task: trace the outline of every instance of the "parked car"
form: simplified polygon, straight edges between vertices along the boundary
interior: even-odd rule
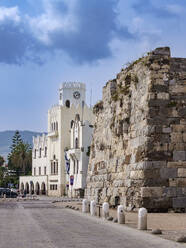
[[[5,196],[3,195],[6,195],[6,198],[15,198],[19,195],[15,192],[13,192],[8,188],[0,188],[0,196],[1,198]]]

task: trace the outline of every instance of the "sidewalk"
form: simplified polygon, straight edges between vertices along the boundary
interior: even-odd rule
[[[162,237],[163,238],[175,241],[181,236],[186,236],[186,213],[149,213],[148,216],[148,232],[150,233],[152,230],[157,229],[161,229],[162,231],[162,235],[157,235]],[[127,226],[133,228],[137,229],[138,213],[134,212],[126,212],[125,215],[125,221]],[[71,206],[78,207],[80,212],[81,210],[82,212],[82,204],[81,202],[77,202],[71,201],[73,202],[57,202],[53,204],[58,207],[62,207],[62,208],[68,205]],[[114,218],[118,217],[117,216],[117,210],[115,209],[110,209],[109,214],[111,216]],[[97,209],[97,217],[98,215],[98,207]]]

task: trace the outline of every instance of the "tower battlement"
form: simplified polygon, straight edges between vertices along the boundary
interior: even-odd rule
[[[85,90],[86,89],[86,85],[84,83],[78,82],[63,82],[60,86],[60,90],[63,89],[70,89],[74,88],[75,89],[79,88],[80,90],[80,88]]]

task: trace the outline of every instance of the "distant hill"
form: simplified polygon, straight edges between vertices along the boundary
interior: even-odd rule
[[[11,149],[9,149],[12,143],[12,137],[14,136],[15,132],[16,131],[0,131],[0,155],[6,158],[10,150]],[[32,145],[32,138],[33,136],[42,135],[42,133],[29,131],[19,131],[22,138],[24,142],[26,142]]]

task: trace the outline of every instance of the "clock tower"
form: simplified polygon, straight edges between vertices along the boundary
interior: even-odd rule
[[[77,106],[80,105],[82,106],[82,103],[86,101],[85,100],[86,96],[85,97],[86,88],[84,83],[69,82],[67,83],[63,83],[60,88],[59,91],[59,105],[65,106],[69,108],[73,105]]]

